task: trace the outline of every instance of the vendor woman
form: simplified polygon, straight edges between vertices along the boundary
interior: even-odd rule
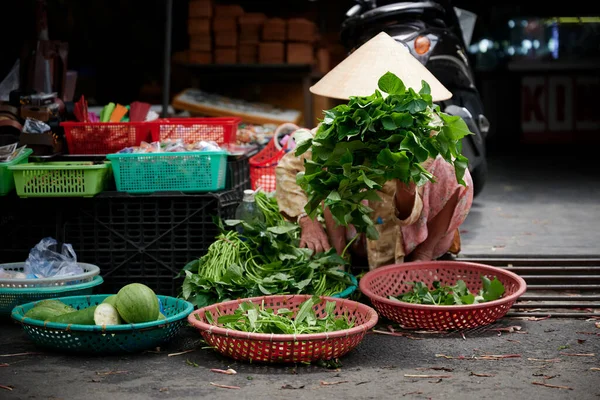
[[[435,176],[436,183],[428,182],[418,188],[412,183],[408,185],[398,181],[388,181],[378,193],[382,201],[370,201],[368,206],[373,209],[372,217],[379,234],[379,240],[365,239],[364,234],[351,246],[353,257],[366,259],[371,270],[384,265],[411,261],[435,260],[449,252],[457,254],[460,249],[460,239],[458,229],[465,219],[471,207],[473,198],[473,185],[469,170],[464,171],[464,186],[457,182],[454,167],[440,156],[423,162],[424,167]],[[368,96],[376,90],[379,77],[389,71],[400,77],[407,87],[411,87],[418,91],[423,79],[429,84],[434,102],[451,98],[451,93],[399,43],[385,33],[381,33],[355,51],[311,88],[312,93],[328,97],[347,100],[352,96]],[[347,243],[355,237],[356,231],[351,225],[347,227],[337,225],[328,209],[324,210],[325,226],[307,216],[304,209],[308,196],[296,182],[296,174],[304,170],[304,159],[310,158],[310,150],[298,157],[291,150],[281,160],[276,169],[276,195],[281,212],[290,219],[298,222],[301,228],[300,246],[309,248],[316,252],[327,251],[333,246],[340,255]],[[317,128],[313,128],[310,133],[315,134]]]

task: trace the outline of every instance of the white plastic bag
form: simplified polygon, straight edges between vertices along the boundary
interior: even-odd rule
[[[58,252],[57,245],[57,241],[52,238],[48,237],[41,240],[30,252],[24,266],[24,272],[28,277],[35,278],[40,278],[57,277],[78,275],[84,273],[83,268],[78,264],[76,255],[71,245],[66,243],[62,245],[62,249]]]

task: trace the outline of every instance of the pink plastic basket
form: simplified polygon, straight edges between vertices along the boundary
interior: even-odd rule
[[[526,281],[514,273],[500,268],[477,263],[454,261],[433,261],[429,262],[415,262],[382,267],[371,271],[364,275],[359,284],[360,291],[370,299],[376,310],[383,316],[402,325],[406,328],[415,328],[441,331],[469,329],[489,324],[504,316],[516,301],[526,290]],[[470,292],[478,292],[482,286],[481,274],[491,279],[496,276],[506,289],[501,299],[473,305],[439,306],[407,303],[389,299],[388,296],[397,296],[412,288],[412,283],[422,281],[431,288],[434,281],[440,281],[442,285],[454,285],[458,279],[464,280]]]
[[[350,318],[355,318],[355,326],[350,329],[318,334],[303,334],[299,335],[283,334],[267,334],[251,333],[227,329],[217,325],[211,325],[205,317],[206,312],[210,311],[213,316],[232,314],[238,309],[240,303],[248,301],[257,304],[264,304],[266,308],[271,308],[276,311],[280,308],[286,308],[296,311],[301,303],[311,297],[310,295],[276,295],[270,296],[241,299],[219,303],[196,310],[188,316],[189,323],[200,331],[205,341],[221,353],[234,359],[255,362],[283,363],[306,362],[339,358],[355,348],[363,339],[367,331],[374,327],[378,319],[376,311],[371,307],[351,300],[329,297],[322,297],[323,301],[314,308],[318,316],[325,308],[326,301],[332,301],[336,303],[335,314],[340,315],[347,313]]]

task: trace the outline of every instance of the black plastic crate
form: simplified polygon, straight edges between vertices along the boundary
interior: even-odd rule
[[[64,226],[64,241],[72,244],[79,260],[99,266],[104,282],[101,290],[105,293],[115,293],[126,284],[136,282],[146,284],[159,294],[177,296],[181,290],[182,279],[173,279],[187,263],[205,254],[208,248],[218,234],[218,229],[213,220],[214,215],[224,219],[233,218],[241,197],[239,192],[231,190],[212,194],[201,194],[165,193],[141,196],[115,192],[101,194],[92,199],[87,199],[78,202],[78,210],[70,210]]]
[[[228,156],[227,163],[226,190],[234,190],[242,193],[246,189],[251,189],[249,158],[248,156]]]
[[[58,227],[56,217],[57,211],[52,200],[39,198],[21,199],[13,192],[0,197],[0,263],[24,262],[27,258],[31,249],[46,237],[56,237]]]

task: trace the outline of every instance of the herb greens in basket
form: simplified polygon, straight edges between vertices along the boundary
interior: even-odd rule
[[[249,302],[244,302],[240,304],[238,309],[232,314],[218,316],[217,323],[226,328],[243,332],[275,334],[311,334],[343,330],[352,328],[355,322],[346,315],[335,317],[335,309],[336,303],[331,301],[326,302],[325,313],[321,318],[315,314],[314,306],[322,302],[318,296],[314,296],[302,302],[295,316],[292,310],[285,308],[280,308],[276,311],[265,307],[264,302],[260,305]],[[208,324],[215,324],[213,315],[208,310],[205,315]]]
[[[336,224],[346,226],[353,224],[359,233],[365,233],[369,239],[378,239],[378,233],[369,215],[373,210],[361,203],[363,200],[380,201],[376,192],[389,180],[397,179],[407,184],[411,182],[421,185],[429,181],[435,182],[435,177],[420,164],[439,155],[454,166],[457,180],[461,185],[469,161],[461,153],[461,139],[471,133],[463,120],[457,116],[451,116],[440,111],[439,106],[433,104],[429,86],[424,80],[418,94],[411,88],[407,88],[397,76],[388,72],[378,80],[379,89],[373,95],[365,97],[352,97],[350,101],[325,112],[314,138],[308,136],[295,138],[298,144],[295,155],[299,156],[311,149],[311,157],[305,160],[305,171],[297,174],[297,182],[309,196],[305,209],[310,217],[314,218],[322,201],[330,209]],[[385,99],[381,92],[389,94]]]
[[[338,268],[348,263],[332,249],[328,252],[313,254],[310,249],[299,248],[299,240],[300,226],[286,221],[279,213],[275,197],[258,192],[256,196],[257,203],[265,215],[265,223],[257,222],[250,224],[237,220],[217,220],[222,232],[209,247],[207,253],[202,257],[187,264],[180,275],[185,275],[182,287],[182,297],[199,307],[233,299],[244,298],[275,294],[297,294],[332,295],[343,291],[352,284],[350,277]],[[243,233],[239,233],[236,229],[228,230],[239,226],[243,227]]]
[[[471,293],[463,280],[459,280],[452,286],[443,285],[438,281],[434,281],[432,285],[434,290],[430,290],[424,282],[415,282],[411,290],[402,294],[397,297],[389,296],[390,299],[405,302],[416,304],[437,305],[462,305],[477,304],[495,300],[501,298],[505,291],[503,284],[495,277],[491,280],[485,276],[481,276],[483,287],[477,294]]]

